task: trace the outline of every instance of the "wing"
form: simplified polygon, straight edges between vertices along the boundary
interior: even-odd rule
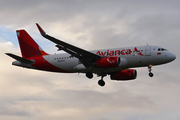
[[[77,57],[84,65],[85,67],[89,67],[92,66],[93,62],[101,58],[102,58],[102,57],[98,55],[93,53],[77,47],[62,41],[55,38],[47,34],[46,33],[36,22],[36,24],[42,36],[48,39],[58,45],[55,46],[59,48],[59,50],[63,50],[68,53],[72,55],[73,56]]]

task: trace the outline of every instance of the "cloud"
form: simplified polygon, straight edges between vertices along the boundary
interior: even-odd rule
[[[80,0],[64,1],[26,1],[19,0],[15,1],[2,1],[0,5],[1,14],[0,25],[0,51],[1,65],[0,70],[1,74],[0,87],[1,88],[0,95],[0,119],[16,119],[14,120],[32,119],[37,120],[42,119],[46,120],[53,119],[64,119],[68,120],[73,119],[83,119],[87,120],[92,119],[98,120],[121,119],[127,120],[132,119],[136,120],[143,119],[178,119],[179,103],[180,97],[178,93],[179,89],[179,62],[178,58],[179,54],[179,19],[179,2],[174,0],[170,1],[135,1],[130,0],[126,1],[121,0],[85,1]],[[98,78],[96,77],[89,81],[83,74],[71,74],[51,73],[16,67],[11,65],[13,59],[8,57],[3,53],[10,52],[21,55],[15,33],[15,29],[26,29],[29,33],[45,51],[53,53],[57,50],[52,43],[40,36],[35,24],[36,22],[40,23],[47,33],[65,41],[88,50],[94,49],[133,46],[149,44],[155,45],[159,45],[166,48],[177,55],[177,59],[171,63],[161,66],[153,67],[153,72],[155,76],[149,79],[147,68],[137,68],[138,72],[138,76],[137,80],[124,82],[118,81],[110,81],[109,76],[105,77],[106,86],[102,88],[97,85]]]

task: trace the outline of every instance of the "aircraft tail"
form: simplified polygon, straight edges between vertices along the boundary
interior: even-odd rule
[[[28,58],[41,56],[48,55],[48,54],[41,49],[41,48],[32,38],[25,30],[18,30],[16,31],[20,47],[22,56],[24,58]]]

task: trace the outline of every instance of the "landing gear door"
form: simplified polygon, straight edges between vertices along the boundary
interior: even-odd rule
[[[151,46],[146,46],[145,49],[145,56],[151,56]]]

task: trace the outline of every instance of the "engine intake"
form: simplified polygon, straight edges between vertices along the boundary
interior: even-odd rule
[[[122,81],[125,80],[123,81],[127,80],[131,80],[136,79],[137,75],[137,71],[133,69],[126,69],[128,70],[123,70],[118,72],[112,73],[110,75],[111,80],[120,80]]]

